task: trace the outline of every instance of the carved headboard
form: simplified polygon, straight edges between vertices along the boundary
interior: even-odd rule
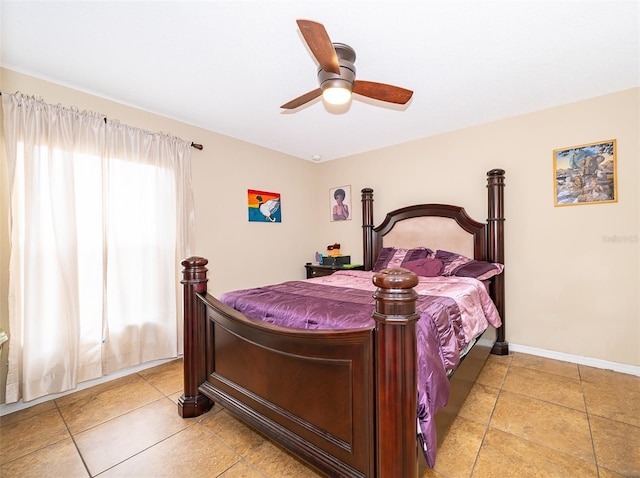
[[[494,169],[487,172],[488,216],[486,223],[479,222],[471,218],[461,206],[437,204],[426,204],[409,206],[389,212],[380,226],[375,226],[373,220],[373,191],[370,187],[362,189],[363,233],[363,255],[365,270],[372,270],[382,247],[396,247],[403,248],[426,247],[434,250],[440,249],[461,254],[479,260],[504,263],[504,169]],[[490,293],[504,322],[504,272],[491,280]],[[507,349],[503,326],[499,330],[494,353],[503,354]]]
[[[382,224],[373,229],[373,258],[377,257],[381,247],[398,247],[403,248],[428,247],[434,250],[440,249],[458,253],[480,260],[487,260],[486,235],[486,225],[475,221],[468,216],[463,208],[455,206],[436,204],[426,204],[407,207],[393,211],[387,214]]]

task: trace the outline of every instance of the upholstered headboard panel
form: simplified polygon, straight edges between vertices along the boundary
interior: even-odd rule
[[[440,249],[461,254],[479,260],[487,260],[488,256],[486,237],[486,225],[478,222],[470,218],[462,207],[437,204],[427,204],[405,207],[388,213],[380,226],[373,228],[372,241],[372,265],[382,247],[399,247],[403,248],[426,247],[434,251]]]
[[[474,235],[462,228],[454,219],[435,216],[425,216],[406,219],[397,223],[387,234],[382,237],[382,246],[404,248],[427,247],[435,251],[439,249],[457,253],[474,258]]]

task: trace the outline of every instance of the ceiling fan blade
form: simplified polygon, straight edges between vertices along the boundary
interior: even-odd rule
[[[322,24],[313,21],[300,19],[296,21],[305,40],[311,51],[322,69],[330,73],[340,74],[340,68],[336,52],[326,30]]]
[[[314,99],[322,95],[322,89],[318,88],[314,90],[306,93],[286,103],[281,106],[282,109],[293,109],[297,108]]]
[[[411,98],[413,94],[413,91],[398,87],[386,84],[374,82],[355,80],[353,86],[353,93],[379,100],[399,104],[406,104]]]

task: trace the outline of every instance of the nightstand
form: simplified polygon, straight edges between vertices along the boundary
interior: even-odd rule
[[[312,264],[308,263],[305,265],[306,271],[306,275],[307,279],[312,278],[325,276],[333,274],[336,270],[365,270],[363,265],[358,266],[346,268],[340,265],[328,265]]]

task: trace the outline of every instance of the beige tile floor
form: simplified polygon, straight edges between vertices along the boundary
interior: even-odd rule
[[[0,477],[172,477],[176,476],[238,478],[243,477],[298,478],[319,476],[310,469],[217,407],[201,417],[183,420],[178,416],[176,403],[182,388],[182,362],[178,360],[8,415],[0,419]],[[458,417],[440,447],[435,469],[424,472],[423,477],[601,477],[640,477],[640,377],[522,354],[516,353],[505,357],[490,356]]]

